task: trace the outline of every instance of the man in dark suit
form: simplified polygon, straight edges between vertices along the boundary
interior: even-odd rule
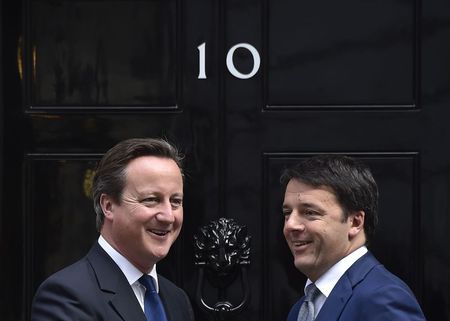
[[[176,149],[164,140],[154,139],[129,139],[118,144],[108,151],[100,161],[93,180],[94,207],[97,217],[97,227],[101,235],[86,256],[79,261],[49,277],[37,290],[32,307],[31,317],[33,321],[68,320],[140,321],[155,320],[154,310],[159,312],[158,320],[171,321],[194,321],[191,305],[185,292],[156,272],[156,263],[165,257],[180,231],[183,219],[183,180],[181,166],[181,158]],[[150,280],[146,284],[144,278]]]
[[[281,180],[285,187],[285,194],[283,208],[285,219],[283,232],[293,255],[295,267],[308,277],[305,287],[305,295],[291,308],[287,321],[346,321],[359,320],[393,321],[402,320],[415,321],[426,320],[412,292],[405,283],[384,268],[367,249],[366,244],[373,235],[377,220],[378,189],[370,171],[365,165],[352,158],[338,155],[322,155],[307,159],[284,171]]]

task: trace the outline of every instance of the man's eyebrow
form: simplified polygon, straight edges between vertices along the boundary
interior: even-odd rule
[[[182,193],[175,193],[170,196],[172,197],[184,197],[184,194]]]
[[[304,202],[300,201],[296,206],[302,208],[310,208],[320,210],[322,210],[322,208],[321,206],[314,203],[308,202],[309,201]],[[284,204],[283,206],[285,206]]]
[[[299,206],[312,207],[318,207],[318,205],[310,201],[302,201],[300,200],[299,204],[301,205]]]

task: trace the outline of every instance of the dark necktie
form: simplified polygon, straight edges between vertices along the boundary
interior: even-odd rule
[[[320,290],[316,287],[314,283],[312,283],[306,287],[305,299],[300,308],[298,316],[297,321],[313,321],[314,319],[315,310],[314,305],[314,300],[321,294]]]
[[[159,296],[156,291],[154,281],[152,277],[148,275],[144,274],[138,281],[146,288],[144,299],[144,312],[146,317],[148,321],[167,321],[163,305]]]

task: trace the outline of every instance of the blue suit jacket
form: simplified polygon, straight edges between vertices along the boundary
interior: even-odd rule
[[[326,300],[315,321],[333,321],[337,320],[344,321],[376,321],[413,321],[426,320],[417,301],[409,288],[404,282],[384,268],[369,251],[353,264],[340,279]],[[293,306],[288,316],[288,321],[296,321],[300,307],[304,300],[304,296]]]
[[[49,277],[39,288],[33,301],[31,316],[31,321],[67,321],[71,320],[86,321],[147,321],[143,311],[135,295],[124,274],[116,264],[97,242],[96,242],[86,257]],[[192,308],[185,292],[163,277],[158,275],[161,299],[164,305],[168,321],[194,321]]]

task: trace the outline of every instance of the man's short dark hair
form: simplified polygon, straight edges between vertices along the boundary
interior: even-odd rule
[[[331,154],[329,155],[319,155],[306,159],[291,167],[284,170],[281,176],[281,182],[285,188],[291,179],[297,180],[305,184],[315,187],[326,187],[331,188],[343,209],[345,221],[350,214],[359,211],[364,211],[365,215],[364,230],[368,241],[372,238],[378,221],[378,216],[377,212],[378,204],[378,189],[375,181],[369,168],[357,159],[342,155]]]
[[[125,170],[127,166],[132,160],[142,156],[153,156],[171,159],[175,162],[182,172],[182,157],[178,150],[167,141],[162,139],[146,138],[132,138],[119,143],[106,152],[98,164],[93,180],[93,186],[92,191],[94,203],[94,209],[96,213],[96,222],[97,230],[100,231],[104,221],[104,214],[100,204],[100,199],[102,194],[109,195],[113,200],[119,204],[121,203],[122,192],[125,186]]]

